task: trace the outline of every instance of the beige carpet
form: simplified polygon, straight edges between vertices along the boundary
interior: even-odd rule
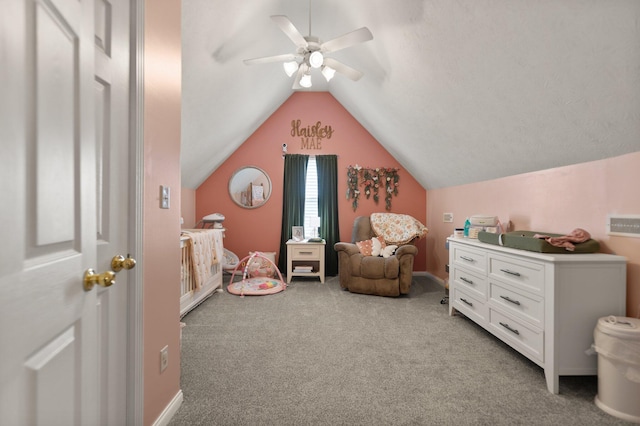
[[[218,292],[184,318],[182,357],[182,388],[185,400],[170,425],[583,425],[613,425],[625,423],[601,411],[593,403],[597,390],[597,377],[561,377],[559,396],[547,392],[543,370],[462,316],[449,317],[446,305],[439,304],[445,292],[436,281],[427,277],[415,277],[410,294],[399,298],[387,298],[354,294],[341,290],[335,277],[322,284],[317,280],[294,280],[288,290],[274,295],[242,298]]]

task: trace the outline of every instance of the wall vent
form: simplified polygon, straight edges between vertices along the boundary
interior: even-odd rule
[[[635,237],[640,238],[640,215],[617,215],[613,214],[608,216],[607,221],[607,231],[609,235],[620,236]]]

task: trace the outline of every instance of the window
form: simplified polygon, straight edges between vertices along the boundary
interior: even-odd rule
[[[314,224],[314,221],[319,227],[318,218],[318,190],[317,169],[315,156],[310,156],[308,162],[306,180],[305,198],[304,217],[304,233],[305,238],[316,237],[317,228]]]

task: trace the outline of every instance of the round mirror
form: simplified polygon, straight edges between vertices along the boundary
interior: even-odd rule
[[[229,194],[233,201],[240,206],[246,208],[256,208],[266,203],[271,193],[271,181],[266,172],[259,168],[254,166],[247,166],[239,169],[231,176],[229,183]]]

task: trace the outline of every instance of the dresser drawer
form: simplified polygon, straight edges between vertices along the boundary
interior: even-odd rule
[[[529,322],[538,327],[543,327],[544,323],[544,302],[541,297],[532,295],[527,295],[520,291],[509,286],[504,285],[500,283],[491,281],[489,284],[489,300],[491,304],[507,310],[517,317]]]
[[[529,356],[533,361],[544,362],[544,335],[541,329],[527,325],[523,322],[506,315],[490,307],[489,310],[489,329],[501,339],[520,352]]]
[[[499,279],[504,282],[510,283],[520,288],[535,294],[544,295],[544,267],[542,264],[494,254],[489,255],[489,273],[490,277]]]
[[[480,325],[486,326],[488,313],[486,302],[478,299],[469,293],[455,286],[450,297],[450,302],[454,308]]]
[[[487,272],[487,256],[486,252],[472,249],[455,244],[452,244],[452,253],[453,261],[458,264],[476,271],[485,276]]]
[[[467,292],[474,295],[484,301],[487,301],[487,280],[486,276],[479,275],[478,273],[473,273],[466,269],[459,267],[455,267],[452,272],[452,277],[456,285],[462,288]]]
[[[309,245],[304,247],[296,246],[292,247],[291,251],[291,255],[293,260],[319,260],[320,256],[320,246],[316,245]]]

